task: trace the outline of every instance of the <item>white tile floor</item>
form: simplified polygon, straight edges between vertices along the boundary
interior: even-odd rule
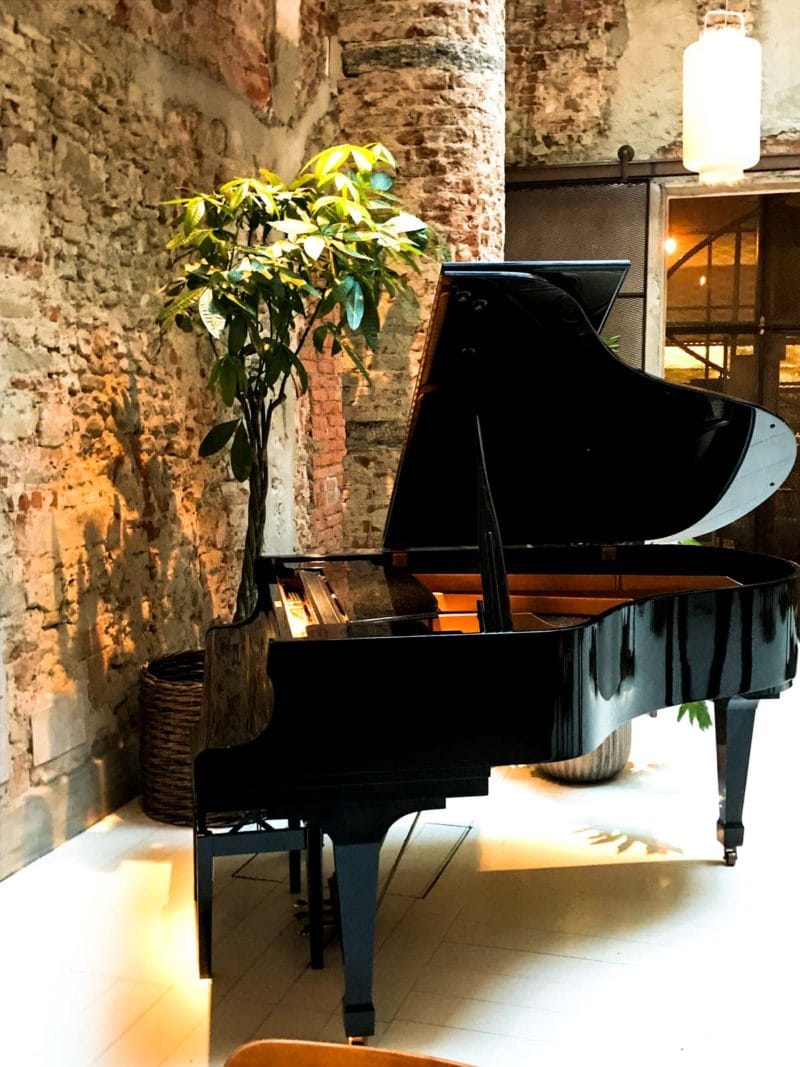
[[[713,736],[675,722],[673,712],[635,721],[631,767],[615,782],[598,787],[562,787],[519,768],[495,771],[489,798],[454,802],[421,824],[379,912],[375,997],[379,1021],[375,1044],[436,1054],[483,1067],[552,1063],[626,1065],[796,1063],[796,962],[800,955],[797,843],[794,839],[795,766],[800,738],[800,689],[763,704],[758,717],[745,818],[748,833],[736,868],[725,868],[715,836],[716,792]],[[204,1067],[221,1064],[235,1045],[258,1035],[340,1040],[341,967],[332,944],[324,972],[308,970],[306,941],[298,936],[285,881],[285,856],[258,856],[242,871],[239,857],[217,862],[214,932],[217,976],[212,983],[196,979],[190,832],[149,821],[135,802],[0,885],[0,1063],[36,1067]],[[473,828],[436,884],[423,895],[464,825]],[[402,838],[398,826],[387,846],[386,867]]]

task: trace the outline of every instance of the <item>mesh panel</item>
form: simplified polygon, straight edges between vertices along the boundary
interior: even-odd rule
[[[541,186],[508,190],[506,201],[507,224],[506,237],[506,259],[630,259],[631,266],[622,292],[641,292],[646,284],[647,183],[632,183]]]
[[[624,183],[539,186],[507,190],[506,202],[506,260],[630,259],[631,267],[619,297],[603,330],[603,336],[620,336],[620,356],[628,365],[638,368],[644,367],[643,297],[627,297],[623,294],[643,293],[646,288],[646,240],[648,216],[648,185],[641,182]]]
[[[627,297],[623,295],[618,298],[613,306],[602,332],[603,337],[620,336],[618,355],[628,365],[639,369],[643,368],[643,300],[639,297]]]

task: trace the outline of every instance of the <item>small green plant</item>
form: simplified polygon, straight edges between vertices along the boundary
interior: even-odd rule
[[[685,717],[687,717],[690,724],[696,724],[701,730],[705,730],[711,727],[712,723],[712,719],[705,701],[695,701],[681,704],[678,711],[677,720],[679,721]]]
[[[416,261],[428,245],[428,228],[422,220],[404,210],[392,188],[396,162],[389,150],[378,142],[362,146],[339,143],[310,158],[289,184],[267,169],[255,176],[234,178],[215,189],[169,201],[182,209],[167,247],[174,251],[179,273],[164,287],[164,303],[158,318],[163,328],[173,324],[188,332],[199,329],[208,341],[211,359],[208,385],[231,414],[210,429],[200,445],[200,456],[211,456],[229,445],[233,477],[249,483],[248,522],[235,620],[251,615],[256,603],[254,564],[263,542],[269,474],[268,444],[275,411],[284,403],[290,384],[300,395],[310,386],[302,355],[305,344],[347,354],[366,377],[367,372],[359,347],[359,338],[374,352],[379,342],[382,304],[407,290],[407,268],[418,269]]]

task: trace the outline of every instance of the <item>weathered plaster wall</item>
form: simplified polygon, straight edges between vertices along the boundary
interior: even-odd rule
[[[397,188],[410,208],[438,227],[456,259],[490,259],[502,256],[504,203],[504,0],[374,0],[339,0],[342,77],[339,84],[339,112],[342,131],[348,140],[383,140],[397,156],[401,172]],[[416,299],[392,306],[380,351],[371,359],[371,386],[354,372],[345,376],[347,428],[345,542],[352,547],[374,547],[380,544],[391,487],[405,433],[410,398],[439,265],[428,265],[415,289]]]
[[[136,688],[139,663],[160,651],[195,645],[211,616],[228,617],[243,526],[244,491],[230,480],[224,460],[210,466],[195,454],[213,413],[205,384],[206,351],[185,334],[171,334],[161,346],[153,322],[158,303],[155,288],[167,275],[163,199],[263,165],[289,176],[330,134],[327,3],[253,0],[86,0],[82,4],[5,0],[0,7],[2,115],[0,275],[0,876],[91,822],[136,791]],[[295,533],[295,507],[307,503],[294,497],[295,454],[308,452],[289,418],[274,473],[281,548]]]
[[[703,14],[715,5],[695,0],[511,0],[507,5],[507,165],[574,163],[614,160],[620,144],[632,144],[639,159],[680,156],[681,143],[681,82],[683,49],[697,37]],[[795,0],[739,0],[729,7],[746,13],[752,33],[763,47],[763,117],[764,151],[796,152],[800,143],[800,76],[795,58],[800,41],[800,7]]]

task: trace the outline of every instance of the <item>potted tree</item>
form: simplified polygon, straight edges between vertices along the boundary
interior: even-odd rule
[[[176,274],[164,288],[164,303],[157,319],[162,327],[199,332],[207,344],[210,362],[208,386],[228,412],[204,435],[199,455],[208,457],[228,448],[233,477],[249,484],[248,519],[233,621],[245,620],[257,606],[254,565],[264,540],[270,457],[270,441],[275,415],[293,388],[300,395],[310,387],[302,352],[307,344],[346,354],[366,377],[362,345],[374,351],[379,341],[382,306],[407,290],[407,275],[429,243],[426,223],[405,210],[392,190],[396,161],[385,145],[374,143],[361,146],[339,143],[310,158],[289,184],[268,169],[249,177],[235,177],[215,189],[168,201],[181,209],[167,247],[175,253]],[[147,737],[149,724],[142,722],[145,809],[159,818],[164,805],[148,803],[148,765],[164,747],[159,738]],[[170,773],[170,793],[177,787],[181,795],[168,821],[191,821],[188,757],[182,784]],[[198,713],[200,678],[197,655],[187,665],[195,683],[185,723],[169,725],[187,735]],[[177,694],[171,691],[166,698],[174,712]],[[174,676],[175,659],[164,667]],[[152,678],[155,662],[144,669]]]
[[[210,456],[229,446],[233,477],[249,483],[248,524],[234,619],[246,618],[256,605],[253,565],[263,542],[269,466],[269,440],[275,412],[285,402],[289,387],[304,394],[309,381],[301,352],[309,341],[320,351],[329,343],[335,353],[343,351],[366,377],[367,372],[358,350],[359,338],[375,351],[381,329],[379,310],[383,297],[394,298],[407,287],[403,268],[414,268],[429,239],[424,222],[403,210],[392,190],[395,159],[382,144],[336,145],[312,157],[289,185],[266,169],[256,177],[234,178],[214,191],[172,201],[184,209],[168,246],[176,252],[180,273],[167,285],[159,322],[191,331],[198,328],[209,344],[211,363],[208,385],[232,415],[211,428],[200,445],[200,456]]]

